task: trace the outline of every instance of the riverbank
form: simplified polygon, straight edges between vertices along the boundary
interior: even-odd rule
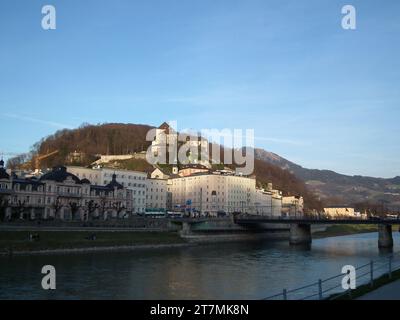
[[[349,235],[354,234],[366,233],[377,232],[379,228],[375,225],[331,225],[333,226],[328,226],[325,231],[319,231],[315,232],[312,236],[316,239],[321,238],[332,237]]]
[[[188,246],[193,245],[197,242],[182,238],[178,232],[146,231],[142,230],[138,231],[120,230],[92,230],[84,231],[59,229],[61,230],[2,230],[0,233],[0,256],[15,255],[58,254],[94,252],[121,251],[127,251],[141,249],[156,249]],[[312,234],[314,239],[349,235],[353,234],[375,232],[377,231],[377,226],[352,225],[334,225],[329,227],[324,231],[318,231]],[[250,241],[252,237],[247,237],[240,241]],[[230,242],[235,240],[234,235],[231,235]],[[35,239],[30,240],[30,235],[34,235]],[[210,241],[203,241],[209,244]],[[217,239],[212,239],[217,243]]]
[[[68,253],[110,251],[121,251],[137,249],[156,248],[175,247],[189,245],[185,240],[181,238],[177,232],[137,232],[115,231],[35,231],[0,231],[0,255],[21,254],[45,254]],[[30,240],[30,235],[34,235],[34,239]]]
[[[392,275],[391,279],[387,274],[375,279],[372,287],[368,284],[363,285],[352,291],[348,294],[338,297],[337,293],[331,296],[326,300],[358,300],[359,297],[362,301],[362,297],[370,293],[374,292],[374,291],[387,285],[400,280],[400,270],[392,271]]]

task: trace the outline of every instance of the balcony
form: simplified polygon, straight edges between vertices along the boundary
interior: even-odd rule
[[[14,190],[10,189],[0,188],[0,194],[2,194],[9,195],[14,193]]]
[[[68,198],[80,198],[83,196],[80,194],[74,193],[62,192],[58,192],[57,195],[61,197]]]

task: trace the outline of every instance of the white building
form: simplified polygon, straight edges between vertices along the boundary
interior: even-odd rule
[[[170,179],[169,189],[172,195],[171,206],[173,210],[191,212],[196,214],[216,216],[223,213],[228,214],[235,212],[249,212],[253,206],[256,182],[255,179],[241,176],[216,174],[199,174],[195,175]]]
[[[151,150],[154,156],[157,156],[162,153],[166,150],[169,144],[177,144],[177,132],[167,123],[165,122],[157,128],[155,134],[154,140],[152,141]]]
[[[159,179],[147,179],[146,200],[146,212],[161,211],[166,211],[167,207],[167,180]]]
[[[101,170],[97,169],[93,169],[84,167],[72,166],[67,166],[67,171],[73,174],[79,178],[82,179],[88,179],[91,183],[93,185],[102,185],[102,174]]]
[[[355,211],[353,207],[345,206],[328,206],[330,207],[325,207],[324,210],[325,215],[329,217],[330,218],[343,218],[354,217],[356,216]]]
[[[158,168],[157,168],[152,172],[151,173],[151,179],[168,179],[169,177],[169,175],[165,173],[161,170]]]
[[[254,206],[252,212],[253,214],[262,215],[268,215],[268,216],[272,215],[272,211],[273,205],[272,200],[272,196],[271,194],[266,192],[262,189],[256,189],[255,193],[254,202]]]
[[[113,174],[115,173],[117,178],[118,182],[128,189],[132,190],[133,200],[133,212],[140,213],[144,213],[146,206],[146,189],[147,173],[143,172],[134,171],[126,170],[118,170],[107,168],[99,169],[103,172],[102,177],[102,184],[108,184],[111,180]]]
[[[93,185],[106,185],[112,181],[113,174],[115,174],[118,182],[124,187],[132,191],[133,203],[132,211],[135,213],[144,213],[146,206],[146,188],[147,174],[143,172],[134,171],[118,169],[106,168],[93,169],[89,168],[70,166],[66,169],[81,179],[88,179]]]
[[[303,197],[299,196],[283,196],[282,199],[282,207],[283,213],[287,216],[294,216],[303,215],[304,211],[304,201]]]
[[[198,154],[196,157],[190,153],[188,156],[188,163],[202,165],[208,168],[212,168],[208,158],[209,150],[209,144],[208,140],[204,138],[198,133],[197,135],[193,134],[185,133],[185,134],[176,132],[168,123],[164,122],[163,124],[158,127],[155,131],[155,136],[152,142],[151,147],[151,153],[156,157],[160,155],[165,154],[168,149],[168,146],[173,145],[178,146],[179,142],[183,143],[192,150],[196,148]],[[186,140],[184,141],[177,141],[179,140]]]
[[[271,216],[282,216],[282,197],[280,192],[275,192],[278,190],[273,190],[255,189],[254,205],[251,211],[252,214]]]

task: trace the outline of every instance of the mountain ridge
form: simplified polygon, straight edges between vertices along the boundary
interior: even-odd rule
[[[255,158],[259,159],[278,166],[283,169],[288,170],[294,174],[300,179],[304,181],[309,187],[312,190],[322,198],[327,200],[328,203],[336,204],[341,203],[353,203],[366,201],[377,202],[388,202],[393,205],[400,206],[400,176],[389,178],[383,178],[358,175],[347,175],[338,173],[332,170],[311,169],[305,168],[273,153],[256,147],[255,152]]]
[[[312,207],[320,207],[318,200],[312,195],[314,194],[326,204],[350,204],[369,201],[375,203],[385,201],[393,205],[400,205],[400,176],[388,179],[369,177],[344,175],[331,170],[307,169],[272,152],[255,147],[255,172],[258,176],[259,184],[265,184],[268,180],[288,194],[303,194],[312,205]],[[147,132],[155,127],[143,124],[121,123],[105,123],[96,125],[84,124],[75,129],[64,129],[42,139],[33,146],[31,154],[45,154],[55,150],[59,151],[56,155],[42,161],[43,166],[49,167],[67,163],[69,154],[77,150],[86,154],[88,157],[75,165],[87,165],[94,161],[96,154],[127,154],[146,150],[151,143],[145,140]],[[7,165],[13,164],[13,159],[9,159]],[[27,157],[22,157],[22,158],[25,162]]]

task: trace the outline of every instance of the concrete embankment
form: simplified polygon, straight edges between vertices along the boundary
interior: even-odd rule
[[[190,243],[181,243],[179,244],[169,244],[145,245],[127,245],[115,246],[93,247],[80,248],[50,249],[39,250],[25,251],[6,251],[0,252],[0,256],[13,256],[36,255],[44,255],[67,254],[82,254],[87,253],[110,252],[125,252],[141,250],[168,249],[166,248],[181,248],[186,247],[194,245]]]
[[[98,230],[84,231],[71,229],[67,231],[59,231],[37,230],[33,231],[21,230],[2,230],[0,233],[0,255],[56,253],[68,253],[106,251],[118,251],[140,249],[146,249],[172,247],[178,247],[187,245],[187,241],[181,238],[177,232],[130,232],[126,230],[120,231],[115,230],[103,231]]]
[[[274,232],[275,233],[267,232],[252,233],[246,232],[241,233],[237,232],[198,232],[187,235],[181,236],[190,243],[211,243],[232,242],[247,241],[270,240],[284,240],[288,239],[288,231]]]
[[[230,219],[217,219],[213,220],[210,220],[197,223],[198,222],[183,223],[180,233],[181,237],[189,242],[204,243],[222,242],[243,241],[251,241],[267,239],[274,240],[281,240],[288,239],[290,227],[286,224],[271,224],[261,223],[255,226],[251,226],[251,227],[239,225],[235,223]]]

